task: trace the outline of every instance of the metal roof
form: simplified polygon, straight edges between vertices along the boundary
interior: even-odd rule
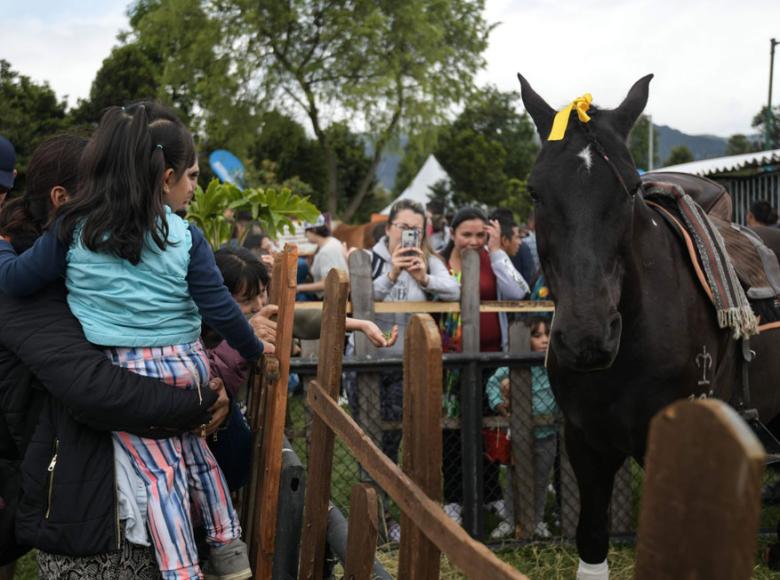
[[[703,176],[715,175],[735,172],[748,168],[771,164],[780,163],[780,149],[770,150],[703,160],[669,166],[652,170],[651,172],[662,171],[673,171]]]

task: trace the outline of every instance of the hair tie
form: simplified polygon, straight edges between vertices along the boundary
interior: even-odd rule
[[[158,143],[155,147],[155,149],[164,150],[164,149],[163,145]]]

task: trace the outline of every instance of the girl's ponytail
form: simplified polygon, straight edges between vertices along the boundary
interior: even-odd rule
[[[174,115],[175,122],[168,118],[172,114],[158,105],[150,108],[143,103],[126,108],[111,107],[104,114],[84,153],[80,169],[81,181],[77,197],[63,208],[61,235],[63,241],[68,242],[76,226],[82,226],[81,241],[90,251],[110,253],[138,265],[147,242],[147,235],[160,250],[165,250],[168,231],[163,195],[163,179],[166,169],[172,168],[178,177],[195,161],[194,145],[190,134]],[[172,156],[169,152],[177,152],[181,154]]]

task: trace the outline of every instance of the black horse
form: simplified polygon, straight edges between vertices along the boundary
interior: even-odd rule
[[[704,395],[732,401],[740,389],[740,350],[729,329],[719,329],[713,305],[694,274],[681,240],[640,195],[640,179],[626,144],[628,134],[646,105],[651,74],[637,81],[619,107],[613,110],[591,108],[587,125],[573,111],[563,140],[547,141],[556,112],[533,89],[520,74],[523,101],[544,143],[527,183],[535,205],[538,247],[542,268],[556,303],[548,363],[550,381],[565,419],[565,444],[579,485],[581,508],[576,540],[581,562],[578,577],[603,578],[608,546],[608,510],[615,473],[630,455],[642,464],[650,419],[662,408],[675,400]],[[780,330],[753,336],[750,347],[758,353],[750,368],[751,399],[763,422],[772,425],[780,410]]]

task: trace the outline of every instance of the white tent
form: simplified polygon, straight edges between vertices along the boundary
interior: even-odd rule
[[[431,153],[422,167],[410,184],[395,200],[381,211],[381,214],[388,215],[393,204],[402,199],[409,199],[420,203],[424,206],[429,201],[430,187],[439,181],[444,179],[448,184],[450,179],[448,175]]]

